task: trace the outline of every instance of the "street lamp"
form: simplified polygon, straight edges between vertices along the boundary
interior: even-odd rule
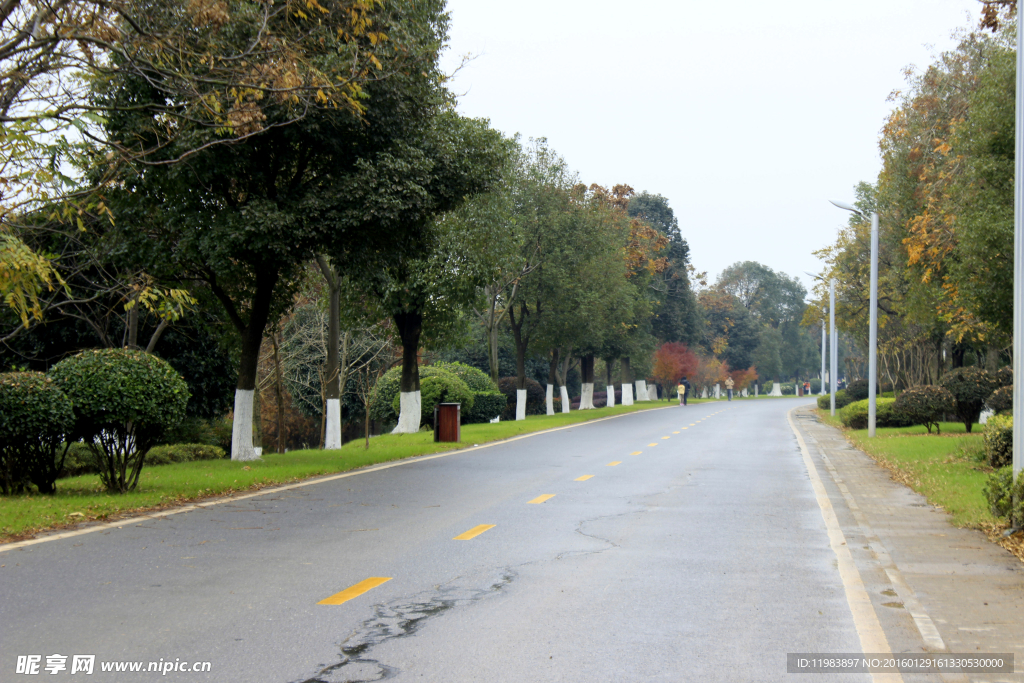
[[[821,367],[820,378],[819,395],[824,396],[825,392],[825,382],[824,378],[826,370],[826,352],[827,348],[826,333],[826,324],[823,316],[822,321],[822,330],[821,353]]]
[[[1024,379],[1021,375],[1021,369],[1024,365],[1021,360],[1024,356],[1024,29],[1019,22],[1024,10],[1024,2],[1018,0],[1017,5],[1018,24],[1017,29],[1016,112],[1015,192],[1014,211],[1014,307],[1013,330],[1013,450],[1012,463],[1014,479],[1021,477],[1024,466]],[[1021,518],[1010,521],[1013,526],[1019,528],[1024,522]],[[1014,510],[1020,504],[1020,500],[1013,500]]]
[[[834,278],[830,280],[830,309],[829,313],[830,333],[830,402],[831,416],[835,415],[836,394],[837,386],[837,367],[838,363],[837,342],[837,332],[835,324],[835,287],[836,281]]]
[[[870,307],[869,340],[869,384],[868,425],[869,437],[874,437],[876,433],[876,410],[877,362],[877,274],[879,221],[877,212],[871,212]],[[841,202],[830,200],[833,205],[862,217],[866,217],[864,213],[852,206]]]

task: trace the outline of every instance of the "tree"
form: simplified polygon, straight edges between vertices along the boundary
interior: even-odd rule
[[[380,0],[282,0],[275,3],[233,5],[220,0],[184,4],[162,0],[8,0],[0,4],[0,144],[5,152],[0,159],[0,294],[27,326],[29,318],[43,319],[40,296],[62,278],[46,253],[29,251],[21,233],[21,218],[44,204],[55,205],[70,234],[83,227],[83,216],[110,214],[101,193],[120,184],[126,165],[173,164],[212,146],[228,146],[324,112],[346,112],[358,118],[365,113],[366,86],[402,73],[419,73],[415,32],[407,32],[402,14],[418,14],[419,21],[441,13],[429,3],[384,3]],[[116,88],[129,82],[135,90],[129,97],[96,97],[91,88]],[[128,128],[115,122],[126,117],[134,121]]]
[[[260,345],[268,322],[289,306],[303,265],[315,254],[325,254],[355,279],[372,275],[380,263],[418,250],[430,219],[481,187],[488,179],[475,177],[484,144],[493,137],[483,123],[466,121],[451,111],[437,60],[447,24],[440,2],[392,3],[382,22],[386,32],[403,37],[377,46],[376,55],[391,77],[366,83],[360,112],[321,106],[294,122],[286,106],[264,109],[261,132],[233,145],[211,144],[192,154],[188,165],[173,163],[188,149],[174,140],[123,172],[123,189],[116,192],[117,215],[125,215],[132,228],[122,238],[132,241],[139,258],[154,260],[153,252],[170,253],[176,268],[155,274],[162,278],[190,281],[211,290],[242,339],[231,457],[241,460],[254,457],[251,436],[252,403]],[[117,72],[99,95],[123,108],[133,102],[136,108],[109,117],[110,134],[145,137],[162,114],[161,94],[144,81]],[[320,56],[327,65],[345,57],[327,46]],[[202,129],[212,144],[221,139],[216,129]]]
[[[697,368],[699,361],[696,355],[684,344],[677,342],[666,342],[660,346],[656,352],[651,373],[655,380],[662,385],[664,396],[669,397],[672,388],[678,384],[682,377],[688,377],[694,374]]]
[[[706,323],[704,334],[703,345],[707,353],[719,356],[731,367],[744,368],[756,363],[763,371],[762,361],[754,359],[753,354],[761,342],[762,328],[744,305],[741,299],[723,290],[712,289],[702,292],[699,297]]]
[[[643,192],[630,198],[628,206],[628,215],[642,220],[669,239],[664,254],[666,261],[665,269],[652,278],[650,286],[656,293],[652,331],[657,338],[664,341],[678,341],[693,345],[699,342],[702,325],[700,310],[689,280],[694,270],[689,261],[689,246],[683,236],[674,213],[665,197]],[[697,274],[698,280],[703,279],[704,274]]]
[[[481,121],[459,120],[466,130],[460,145],[449,150],[450,154],[471,152],[461,159],[461,168],[449,170],[449,177],[438,179],[450,183],[439,200],[436,219],[425,213],[418,251],[378,257],[363,266],[372,264],[373,270],[358,281],[358,287],[376,299],[378,306],[393,320],[402,348],[402,374],[400,386],[401,412],[394,433],[416,433],[420,428],[421,405],[418,367],[421,338],[425,331],[430,338],[442,339],[462,321],[462,312],[473,300],[486,277],[476,256],[484,252],[486,234],[477,233],[475,223],[464,221],[452,211],[467,195],[486,191],[498,178],[505,151],[501,138]]]

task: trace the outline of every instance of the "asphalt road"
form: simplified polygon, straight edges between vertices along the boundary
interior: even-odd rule
[[[805,676],[785,673],[787,652],[859,652],[861,646],[818,502],[786,413],[803,400],[762,400],[672,407],[581,425],[489,447],[0,553],[0,680],[285,682],[319,681],[680,681],[871,680],[867,674]],[[210,672],[103,673],[101,661],[210,662]],[[94,675],[69,674],[74,654],[96,655]],[[38,676],[16,674],[17,657],[42,655]],[[43,669],[50,654],[66,655],[68,670],[52,675]],[[389,579],[354,597],[342,592],[373,577]],[[493,525],[467,541],[454,538],[481,525]]]

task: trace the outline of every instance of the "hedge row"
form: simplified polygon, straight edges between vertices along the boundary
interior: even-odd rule
[[[896,399],[890,398],[876,397],[876,427],[903,427],[912,424],[906,417],[895,410]],[[848,404],[839,412],[839,416],[844,426],[854,429],[866,429],[868,425],[868,408],[869,400],[865,399]]]

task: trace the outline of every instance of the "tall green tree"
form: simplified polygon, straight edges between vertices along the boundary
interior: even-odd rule
[[[654,302],[653,334],[663,342],[677,341],[692,345],[699,343],[703,322],[700,317],[700,308],[691,285],[691,270],[689,247],[680,229],[678,221],[667,199],[659,194],[651,194],[645,191],[630,198],[628,208],[628,216],[642,220],[668,238],[667,248],[661,253],[666,260],[665,268],[651,279],[650,287],[656,292]]]
[[[391,2],[375,18],[375,25],[390,37],[374,53],[390,77],[365,83],[358,110],[313,105],[296,121],[286,101],[260,109],[259,131],[231,144],[218,144],[234,130],[202,129],[210,144],[195,152],[195,139],[172,140],[121,171],[121,189],[112,197],[120,223],[138,258],[150,262],[161,277],[182,280],[210,289],[242,338],[231,457],[254,458],[251,434],[252,402],[260,343],[273,312],[289,307],[302,265],[318,253],[331,256],[337,268],[354,275],[369,274],[389,254],[396,258],[416,251],[433,216],[457,204],[478,185],[471,173],[479,150],[475,136],[482,126],[466,123],[450,110],[451,103],[437,59],[446,37],[447,19],[441,1]],[[164,93],[133,73],[113,72],[96,97],[114,104],[108,124],[111,136],[140,141],[141,149],[150,149],[165,105]],[[319,56],[326,68],[348,56],[325,41]],[[175,163],[185,151],[191,152],[188,164]]]

